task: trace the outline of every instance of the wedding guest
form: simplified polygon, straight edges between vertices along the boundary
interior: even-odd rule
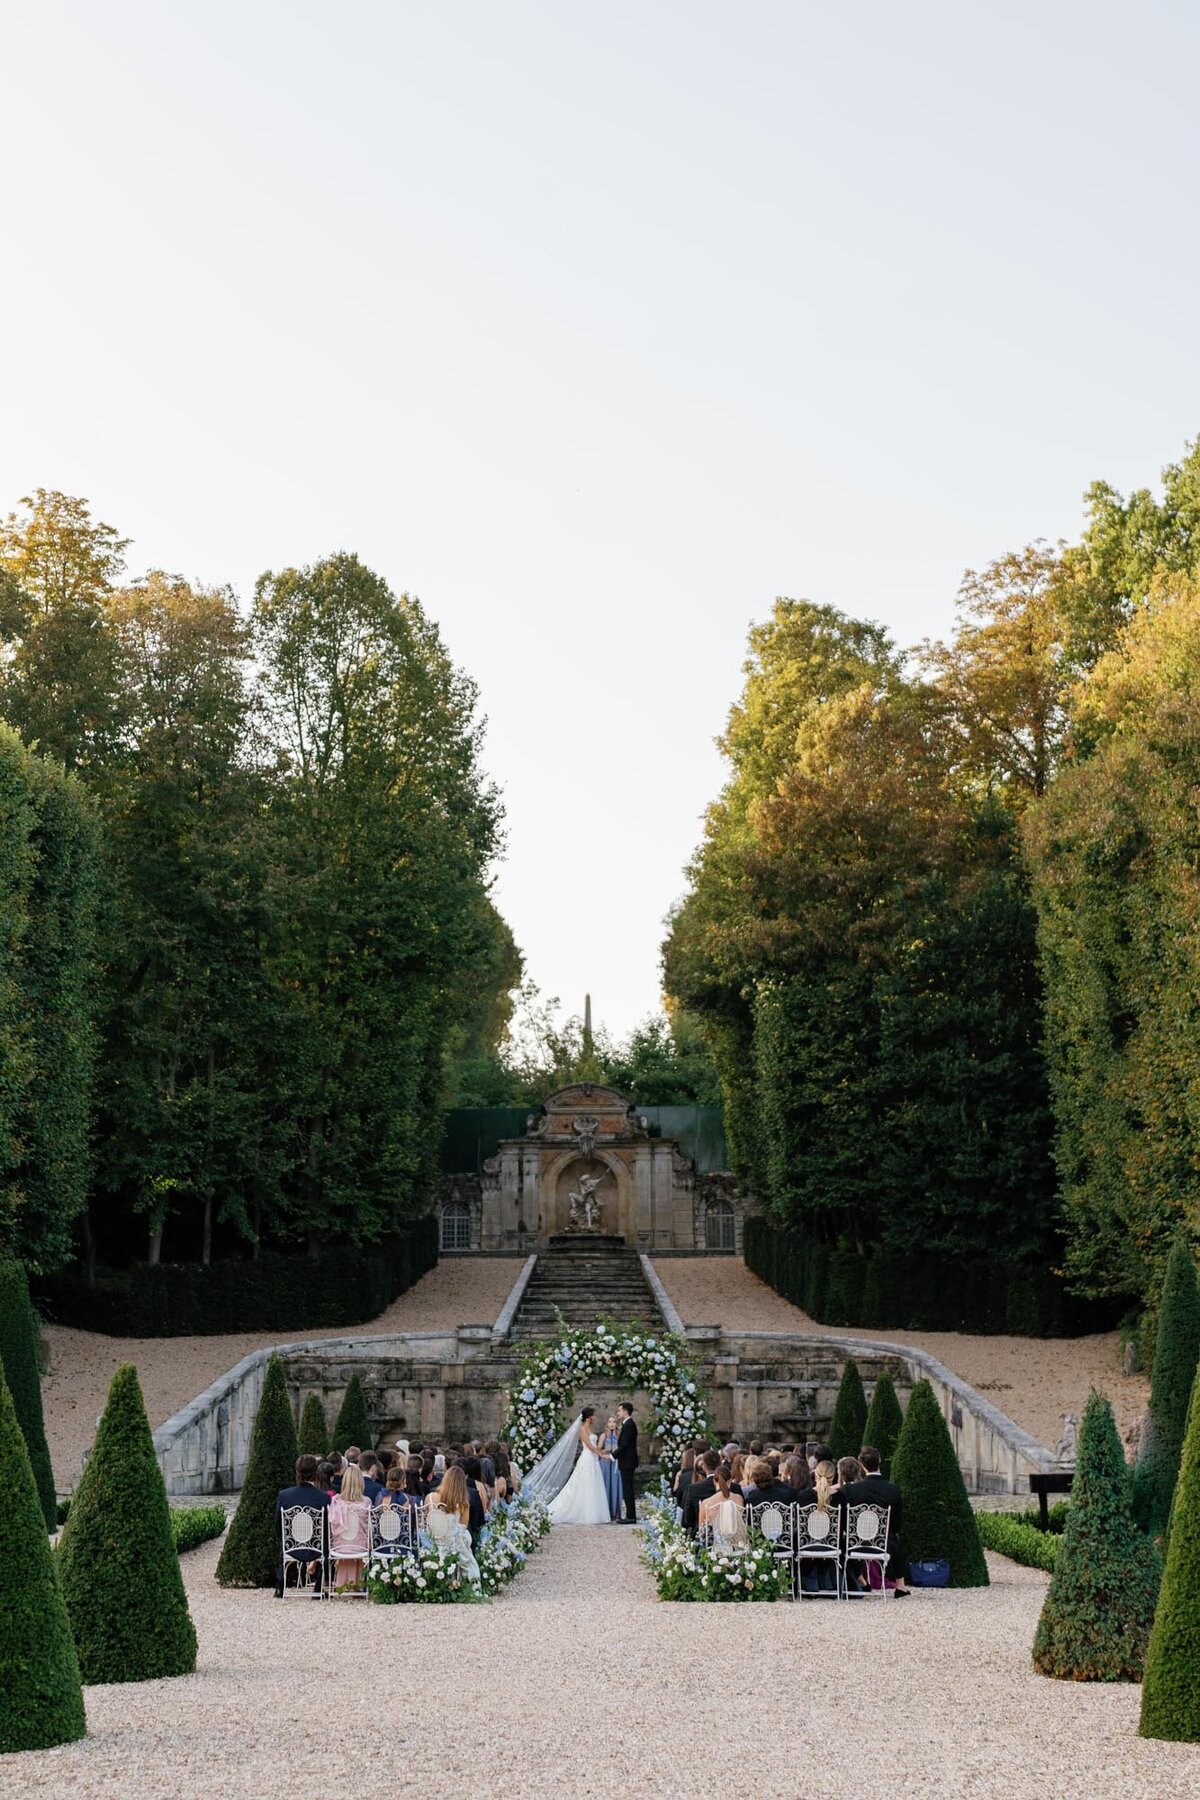
[[[325,1509],[330,1506],[330,1496],[319,1483],[320,1466],[315,1455],[304,1454],[297,1459],[295,1465],[295,1485],[279,1491],[275,1505],[275,1531],[280,1543],[280,1561],[277,1566],[275,1591],[276,1597],[282,1597],[284,1586],[284,1568],[282,1560],[282,1516],[285,1509],[302,1506]],[[310,1550],[298,1549],[292,1553],[304,1566],[304,1576],[309,1572],[308,1565],[316,1563],[316,1580],[315,1591],[318,1596],[321,1590],[321,1551],[318,1546]]]
[[[795,1500],[801,1504],[810,1503],[812,1496],[811,1489],[812,1483],[811,1474],[806,1459],[800,1455],[792,1455],[784,1462],[780,1474],[780,1479],[793,1490]]]
[[[721,1465],[721,1457],[714,1449],[704,1453],[700,1460],[700,1479],[692,1482],[688,1489],[684,1510],[683,1526],[688,1535],[696,1537],[699,1521],[699,1510],[702,1503],[717,1493],[716,1474]]]
[[[360,1449],[356,1446],[350,1446],[345,1450],[344,1455],[346,1463],[351,1464],[358,1464],[360,1456]]]
[[[839,1459],[837,1466],[837,1474],[839,1487],[859,1481],[863,1478],[865,1472],[857,1457],[847,1456]]]
[[[736,1442],[731,1442],[721,1448],[721,1456],[723,1461],[731,1464],[733,1456],[739,1453],[740,1447]]]
[[[317,1484],[330,1498],[335,1490],[332,1485],[335,1473],[333,1463],[328,1460],[322,1460],[319,1464],[317,1475]]]
[[[330,1453],[329,1460],[333,1470],[331,1485],[331,1492],[335,1494],[340,1491],[342,1474],[346,1465],[343,1457],[337,1451]]]
[[[364,1494],[362,1475],[357,1465],[348,1463],[343,1472],[339,1492],[330,1500],[330,1553],[334,1560],[334,1583],[336,1587],[356,1586],[361,1582],[364,1563],[369,1547],[369,1523],[371,1503]]]
[[[411,1480],[406,1470],[396,1461],[388,1472],[387,1485],[378,1503],[380,1507],[399,1506],[419,1507],[421,1503],[420,1495],[411,1488]]]
[[[503,1445],[497,1441],[493,1441],[486,1447],[489,1451],[495,1470],[495,1478],[494,1489],[496,1498],[501,1500],[509,1498],[511,1494],[511,1467],[508,1455]]]
[[[820,1446],[814,1438],[806,1441],[805,1452],[806,1458],[810,1471],[815,1471],[817,1465],[820,1460]]]
[[[420,1501],[424,1498],[428,1490],[425,1474],[425,1466],[420,1456],[410,1455],[407,1460],[406,1475],[406,1490]],[[398,1462],[395,1466],[400,1466]]]
[[[800,1578],[803,1591],[809,1593],[837,1593],[837,1577],[836,1564],[832,1558],[811,1558],[801,1557],[800,1562]],[[812,1473],[813,1487],[805,1499],[826,1514],[830,1512],[830,1497],[836,1485],[836,1467],[830,1459],[818,1462]]]
[[[383,1484],[378,1478],[377,1472],[379,1465],[375,1452],[363,1451],[360,1455],[358,1465],[363,1478],[364,1494],[374,1505],[383,1493]]]
[[[467,1480],[461,1468],[456,1466],[446,1470],[438,1490],[427,1502],[425,1517],[425,1527],[434,1542],[456,1553],[468,1579],[478,1584],[479,1574],[469,1530],[470,1506]]]
[[[680,1467],[675,1476],[672,1485],[672,1493],[677,1505],[682,1506],[686,1498],[686,1488],[691,1483],[696,1454],[694,1446],[688,1446],[682,1453]]]
[[[378,1452],[376,1457],[378,1478],[385,1486],[388,1472],[396,1459],[396,1452],[391,1449],[385,1449]]]
[[[469,1528],[473,1547],[477,1545],[491,1505],[491,1497],[483,1482],[481,1465],[478,1457],[470,1456],[463,1462],[463,1470],[468,1486],[469,1516]]]
[[[743,1490],[746,1504],[755,1506],[770,1502],[792,1506],[796,1501],[796,1492],[778,1480],[776,1473],[768,1459],[761,1457],[751,1461],[747,1472],[751,1485]]]
[[[722,1459],[713,1475],[714,1493],[699,1504],[698,1523],[701,1528],[712,1526],[714,1548],[732,1548],[744,1545],[747,1540],[744,1497],[733,1489],[731,1477],[731,1465]]]
[[[730,1459],[731,1475],[731,1485],[737,1493],[742,1494],[744,1490],[744,1475],[747,1458],[744,1453],[739,1451]]]
[[[758,1438],[755,1438],[750,1441],[749,1450],[749,1455],[753,1458],[762,1458],[764,1447],[762,1440]]]
[[[903,1514],[902,1494],[898,1486],[882,1476],[880,1453],[870,1445],[862,1447],[858,1461],[862,1473],[858,1477],[844,1480],[833,1494],[833,1503],[837,1506],[872,1504],[882,1509],[889,1508],[887,1547],[891,1574],[885,1583],[897,1597],[908,1597],[909,1590],[897,1560],[897,1545]]]

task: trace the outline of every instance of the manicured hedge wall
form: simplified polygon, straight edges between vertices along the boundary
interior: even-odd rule
[[[118,1336],[155,1337],[216,1334],[249,1329],[296,1331],[335,1328],[371,1320],[438,1262],[438,1222],[431,1215],[373,1245],[357,1248],[345,1244],[328,1248],[315,1258],[264,1252],[255,1260],[218,1262],[210,1265],[139,1265],[122,1272],[99,1272],[94,1286],[76,1272],[41,1280],[37,1289],[45,1312],[56,1322]]]
[[[744,1256],[747,1266],[784,1297],[825,1325],[880,1329],[960,1330],[981,1333],[1055,1337],[1108,1329],[1116,1322],[1114,1307],[1070,1296],[1060,1280],[1046,1270],[1014,1270],[1002,1261],[973,1268],[883,1251],[864,1258],[792,1235],[759,1214],[745,1220]]]

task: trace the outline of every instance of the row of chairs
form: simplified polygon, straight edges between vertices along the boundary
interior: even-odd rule
[[[283,1588],[284,1597],[288,1595],[288,1569],[293,1566],[297,1572],[292,1591],[298,1591],[302,1581],[317,1563],[323,1570],[322,1593],[327,1598],[335,1598],[330,1577],[331,1565],[334,1559],[328,1531],[328,1508],[301,1504],[283,1509],[281,1517]],[[424,1521],[424,1509],[421,1505],[393,1504],[385,1507],[372,1508],[369,1517],[367,1561],[385,1561],[414,1553]]]
[[[792,1598],[861,1598],[873,1593],[885,1598],[885,1573],[889,1558],[888,1537],[891,1509],[867,1503],[824,1509],[816,1504],[787,1504],[772,1501],[746,1505],[745,1520],[747,1531],[757,1530],[777,1558],[789,1562]],[[701,1539],[711,1548],[724,1548],[719,1530],[710,1525],[701,1532]],[[861,1570],[866,1586],[852,1579],[852,1571]],[[828,1571],[833,1580],[822,1581],[822,1571]]]

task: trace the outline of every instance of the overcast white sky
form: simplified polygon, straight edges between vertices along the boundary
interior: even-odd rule
[[[497,891],[539,985],[624,1031],[657,1003],[659,938],[722,771],[712,741],[739,686],[746,627],[784,593],[885,620],[903,643],[946,629],[960,572],[1030,538],[1075,534],[1088,481],[1149,484],[1200,427],[1198,13],[1188,4],[1009,4],[584,3],[328,4],[209,0],[203,5],[41,3],[4,13],[1,508],[38,483],[82,494],[135,541],[131,567],[158,565],[248,594],[257,572],[348,547],[422,599],[483,691],[490,768],[507,793],[510,844]]]

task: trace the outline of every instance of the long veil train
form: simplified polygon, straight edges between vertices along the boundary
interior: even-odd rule
[[[571,1475],[578,1446],[580,1424],[582,1415],[577,1415],[561,1436],[541,1460],[522,1479],[521,1492],[549,1504],[566,1485]]]

